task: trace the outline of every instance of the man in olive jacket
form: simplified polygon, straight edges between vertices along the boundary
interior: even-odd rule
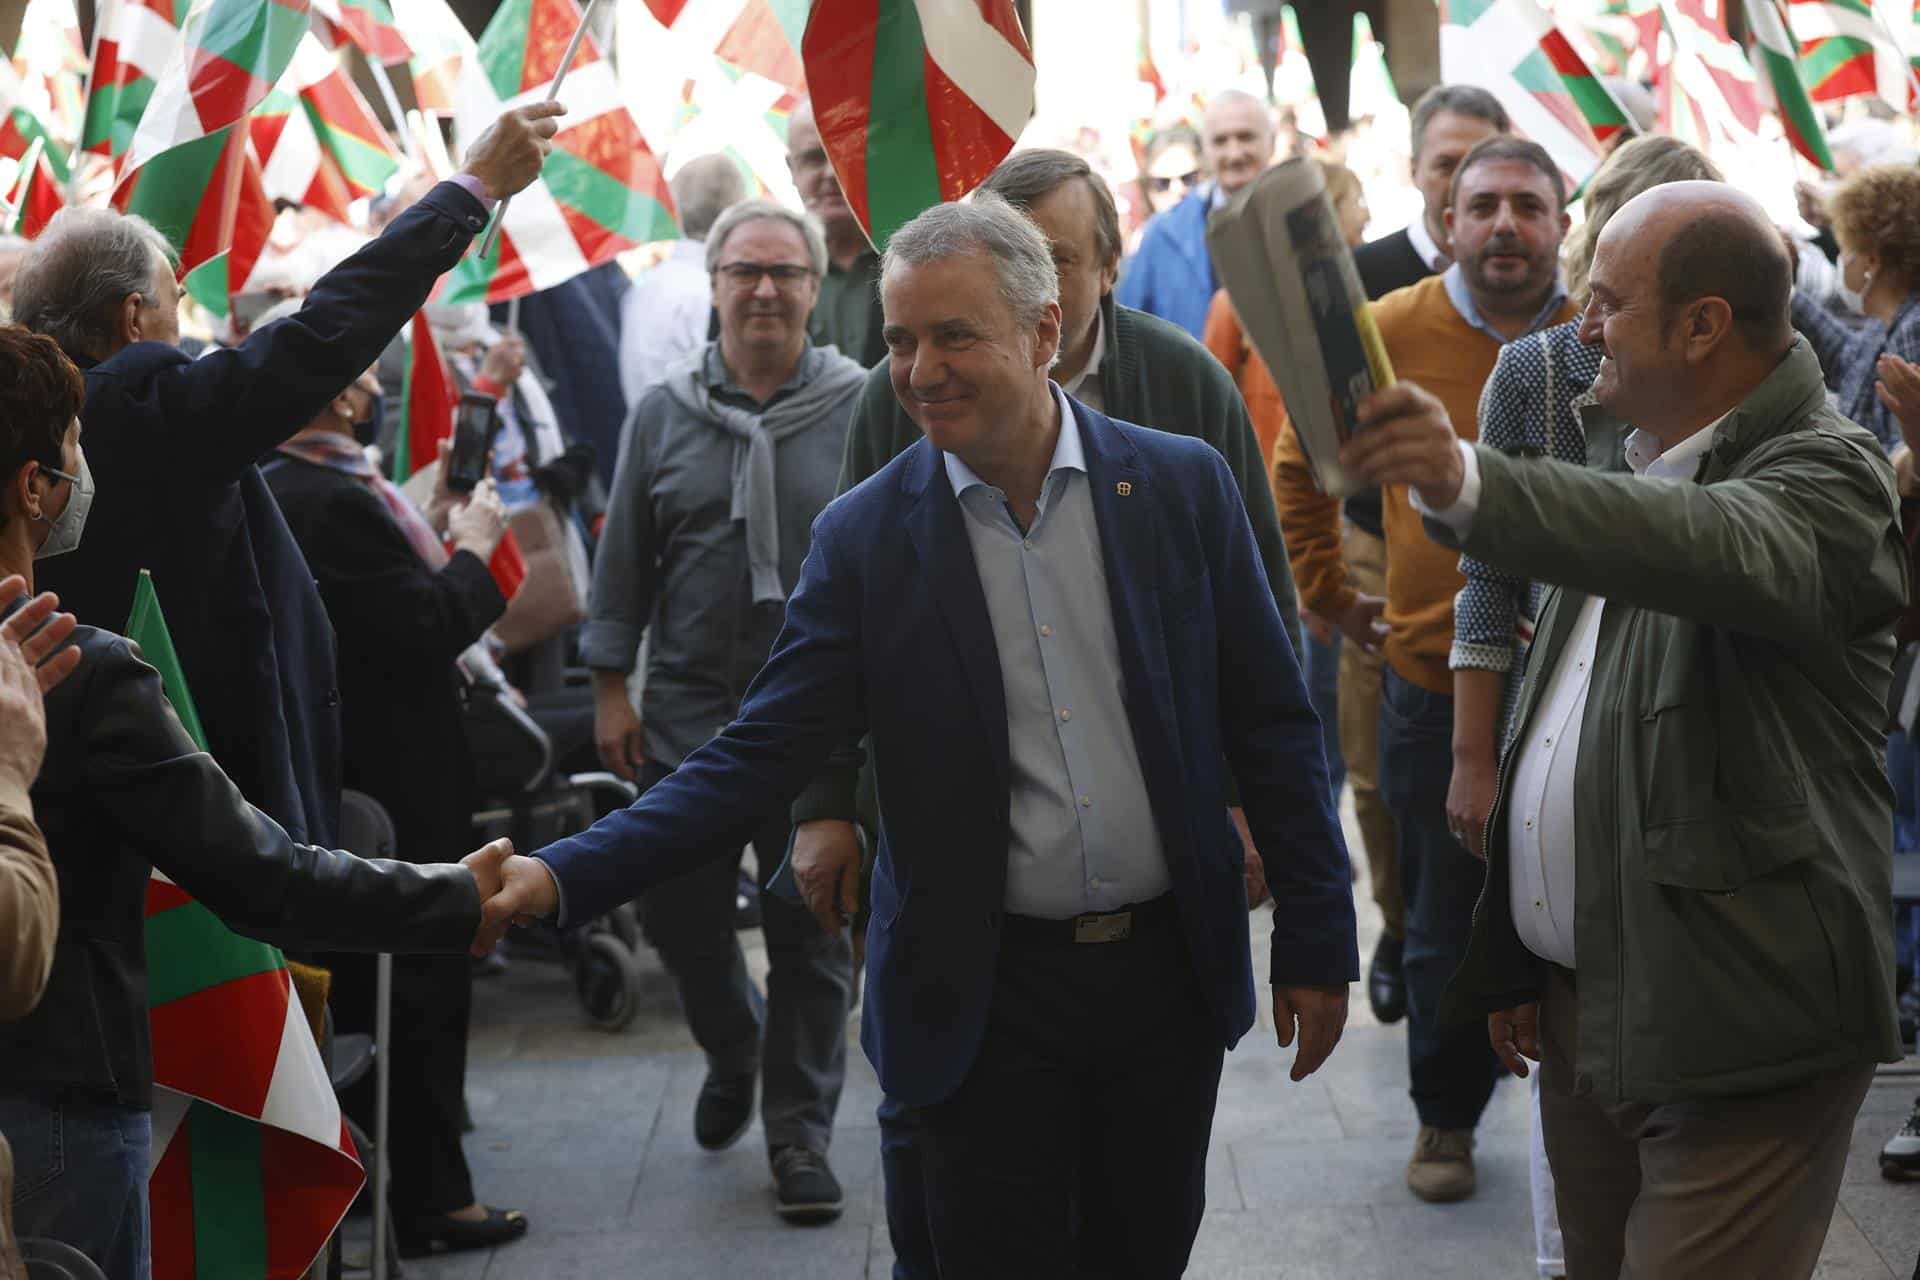
[[[1487,829],[1488,874],[1470,951],[1448,995],[1455,1016],[1487,1016],[1495,1051],[1516,1075],[1541,1061],[1544,1141],[1554,1170],[1570,1277],[1810,1277],[1822,1249],[1857,1112],[1878,1061],[1898,1060],[1890,917],[1891,801],[1882,754],[1895,620],[1909,594],[1893,474],[1873,436],[1828,409],[1819,362],[1787,321],[1791,270],[1779,237],[1751,197],[1718,183],[1676,183],[1647,192],[1620,210],[1598,242],[1582,339],[1606,352],[1593,393],[1602,407],[1637,427],[1625,450],[1634,475],[1606,474],[1459,445],[1431,396],[1406,385],[1375,397],[1343,458],[1374,480],[1412,485],[1434,538],[1522,576],[1559,585],[1543,612]]]
[[[1241,395],[1227,371],[1184,330],[1157,317],[1117,305],[1112,297],[1123,242],[1110,192],[1082,159],[1065,151],[1036,149],[1009,156],[981,186],[1030,216],[1050,242],[1060,280],[1061,353],[1051,377],[1068,393],[1112,418],[1205,440],[1223,455],[1240,491],[1284,626],[1297,649],[1299,633],[1297,598],[1260,447]],[[850,749],[794,803],[793,864],[797,881],[824,929],[835,932],[856,913],[861,865],[852,823],[857,814],[870,831],[878,827],[870,772],[860,772],[861,753]],[[880,1108],[889,1223],[900,1280],[934,1275],[912,1139],[899,1108],[887,1101]],[[873,475],[922,436],[896,395],[885,360],[871,371],[850,423],[839,487],[843,493]],[[1249,901],[1257,907],[1267,894],[1260,865],[1239,808],[1230,809],[1245,846]]]

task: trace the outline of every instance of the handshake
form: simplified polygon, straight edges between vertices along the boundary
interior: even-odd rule
[[[510,839],[500,838],[460,860],[474,877],[481,901],[481,923],[471,949],[474,956],[483,957],[493,949],[511,925],[525,926],[554,915],[559,907],[558,885],[548,867],[537,859],[516,854]]]

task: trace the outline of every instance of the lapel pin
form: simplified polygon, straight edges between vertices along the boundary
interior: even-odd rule
[[[1131,483],[1122,481],[1116,484],[1116,492],[1118,496],[1123,497],[1130,496],[1132,489]]]

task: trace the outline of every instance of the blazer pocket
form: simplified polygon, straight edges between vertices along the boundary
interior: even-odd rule
[[[1730,893],[1789,864],[1807,859],[1822,850],[1822,838],[1806,801],[1803,781],[1797,777],[1775,780],[1781,802],[1716,815],[1693,821],[1675,821],[1643,830],[1644,875],[1654,883],[1705,892]]]

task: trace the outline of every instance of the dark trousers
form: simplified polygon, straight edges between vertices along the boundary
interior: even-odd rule
[[[765,1002],[750,979],[734,927],[737,865],[722,859],[647,893],[640,903],[644,932],[675,979],[690,1030],[716,1073],[728,1075],[762,1074],[762,1115],[769,1149],[794,1145],[826,1152],[844,1080],[852,983],[850,940],[826,936],[808,911],[770,894],[761,894],[761,921],[770,963]],[[791,829],[783,809],[752,841],[761,884],[770,878],[784,856]],[[667,776],[670,770],[650,761],[640,778],[643,791]]]
[[[958,1091],[938,1104],[913,1110],[890,1102],[881,1110],[890,1227],[903,1265],[895,1274],[954,1280],[1023,1277],[1128,1280],[1179,1276],[1184,1271],[1204,1208],[1206,1157],[1224,1050],[1174,922],[1145,937],[1098,945],[1002,941],[988,1023],[980,1050]],[[914,1270],[906,1255],[919,1242],[931,1242],[932,1270]],[[922,1192],[924,1222],[909,1221],[915,1191]],[[895,1182],[918,1166],[920,1186]]]
[[[111,1280],[151,1280],[148,1168],[152,1141],[151,1112],[79,1096],[63,1098],[19,1091],[0,1096],[0,1132],[11,1146],[13,1167],[12,1210],[16,1238],[50,1239],[71,1246],[87,1256]],[[4,1250],[6,1233],[0,1230],[0,1251]]]
[[[462,1145],[462,1116],[472,991],[471,961],[466,955],[394,955],[392,965],[392,1015],[390,1023],[390,1102],[387,1153],[390,1167],[389,1200],[394,1217],[402,1222],[464,1209],[476,1199]],[[329,954],[321,960],[333,973],[329,998],[338,1032],[371,1033],[375,1024],[375,957],[371,954]],[[374,1132],[375,1073],[370,1071],[341,1097],[344,1107],[365,1133]]]
[[[1395,822],[1406,915],[1404,966],[1407,994],[1410,1093],[1422,1124],[1453,1130],[1474,1130],[1498,1078],[1499,1067],[1481,1022],[1443,1030],[1437,1020],[1442,991],[1466,955],[1474,909],[1484,881],[1485,867],[1448,830],[1444,806],[1452,768],[1452,697],[1430,692],[1401,678],[1389,665],[1383,681],[1380,728],[1381,791]]]

